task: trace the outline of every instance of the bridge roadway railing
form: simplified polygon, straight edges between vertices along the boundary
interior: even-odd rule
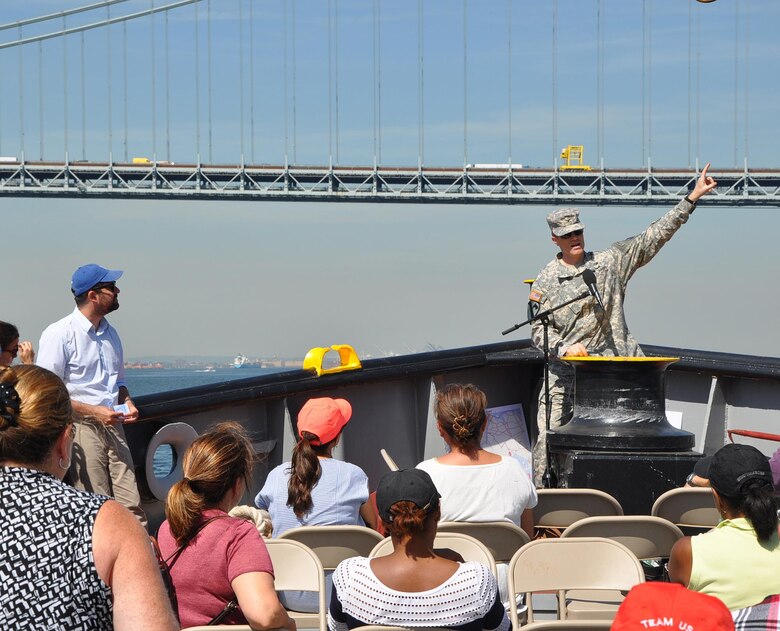
[[[559,204],[570,202],[585,205],[655,205],[673,203],[693,188],[698,174],[692,169],[613,169],[578,171],[530,168],[441,168],[284,166],[262,165],[252,166],[157,163],[141,164],[73,162],[23,162],[0,162],[0,196],[97,197],[120,197],[221,199],[438,203]],[[720,184],[708,202],[724,206],[780,206],[780,169],[713,170]]]

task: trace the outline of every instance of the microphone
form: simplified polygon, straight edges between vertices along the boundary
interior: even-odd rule
[[[596,276],[593,270],[586,268],[582,273],[582,278],[587,287],[588,291],[598,304],[603,312],[604,306],[596,282]]]

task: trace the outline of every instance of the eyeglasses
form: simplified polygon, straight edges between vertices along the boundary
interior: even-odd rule
[[[9,348],[4,348],[2,352],[6,352],[10,354],[12,357],[16,357],[19,349],[17,345],[17,347],[11,349]]]
[[[117,288],[115,282],[111,282],[109,283],[100,284],[93,286],[92,290],[97,292],[103,289],[107,289],[112,292],[116,292]]]
[[[567,239],[575,236],[579,236],[583,235],[584,231],[583,229],[579,229],[560,236],[562,237],[559,238]]]

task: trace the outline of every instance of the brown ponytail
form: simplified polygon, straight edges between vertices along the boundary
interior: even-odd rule
[[[298,518],[302,518],[313,506],[311,491],[319,480],[322,471],[318,456],[328,453],[330,443],[323,445],[313,445],[312,441],[319,442],[319,437],[307,431],[301,431],[301,438],[294,448],[291,460],[290,475],[288,482],[288,495],[287,506],[291,507]]]
[[[249,489],[254,452],[247,433],[242,426],[234,422],[222,422],[196,439],[187,450],[183,459],[184,477],[171,488],[167,498],[165,510],[171,532],[179,545],[188,539],[199,525],[201,512],[219,504],[238,480],[243,478]]]

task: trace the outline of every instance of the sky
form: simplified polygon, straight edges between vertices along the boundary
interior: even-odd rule
[[[708,4],[675,0],[466,3],[466,44],[464,56],[463,3],[427,0],[423,4],[423,99],[419,96],[418,2],[332,1],[330,48],[328,44],[328,2],[212,0],[212,106],[209,127],[206,1],[198,4],[200,50],[195,51],[195,6],[171,12],[168,22],[168,65],[165,61],[165,17],[156,16],[154,41],[149,17],[128,24],[126,48],[121,25],[85,34],[83,100],[80,36],[23,47],[20,74],[19,48],[0,50],[0,155],[62,161],[66,148],[71,159],[121,160],[125,149],[123,60],[128,59],[127,155],[193,162],[199,154],[215,163],[254,163],[361,164],[444,165],[508,161],[551,167],[562,145],[585,144],[587,161],[613,167],[683,167],[712,160],[714,171],[735,166],[776,167],[778,80],[776,31],[780,10],[777,0],[721,0]],[[332,203],[33,199],[0,197],[6,269],[0,319],[14,322],[35,344],[44,327],[71,311],[70,274],[87,261],[123,270],[119,311],[109,317],[121,333],[128,358],[179,355],[303,356],[310,347],[350,342],[364,357],[502,341],[501,330],[524,319],[527,290],[521,280],[533,277],[555,253],[544,218],[553,206],[340,204]],[[716,207],[705,202],[653,262],[631,281],[626,305],[627,321],[639,342],[764,355],[780,355],[780,339],[771,328],[779,305],[775,288],[778,209]],[[599,249],[644,229],[667,208],[582,208],[588,248]],[[7,0],[0,21],[6,23],[88,3],[83,0]],[[150,7],[149,1],[112,5],[112,17]],[[68,27],[104,18],[106,9],[67,19]],[[23,36],[51,31],[52,23],[23,28]],[[374,34],[379,24],[379,74],[375,73]],[[0,30],[0,45],[17,37],[18,29]],[[552,26],[557,32],[557,73],[553,73]],[[603,43],[604,74],[597,73],[599,40]],[[603,11],[603,38],[598,38],[598,8]],[[418,121],[423,106],[423,143]],[[528,337],[524,328],[509,339]]]

